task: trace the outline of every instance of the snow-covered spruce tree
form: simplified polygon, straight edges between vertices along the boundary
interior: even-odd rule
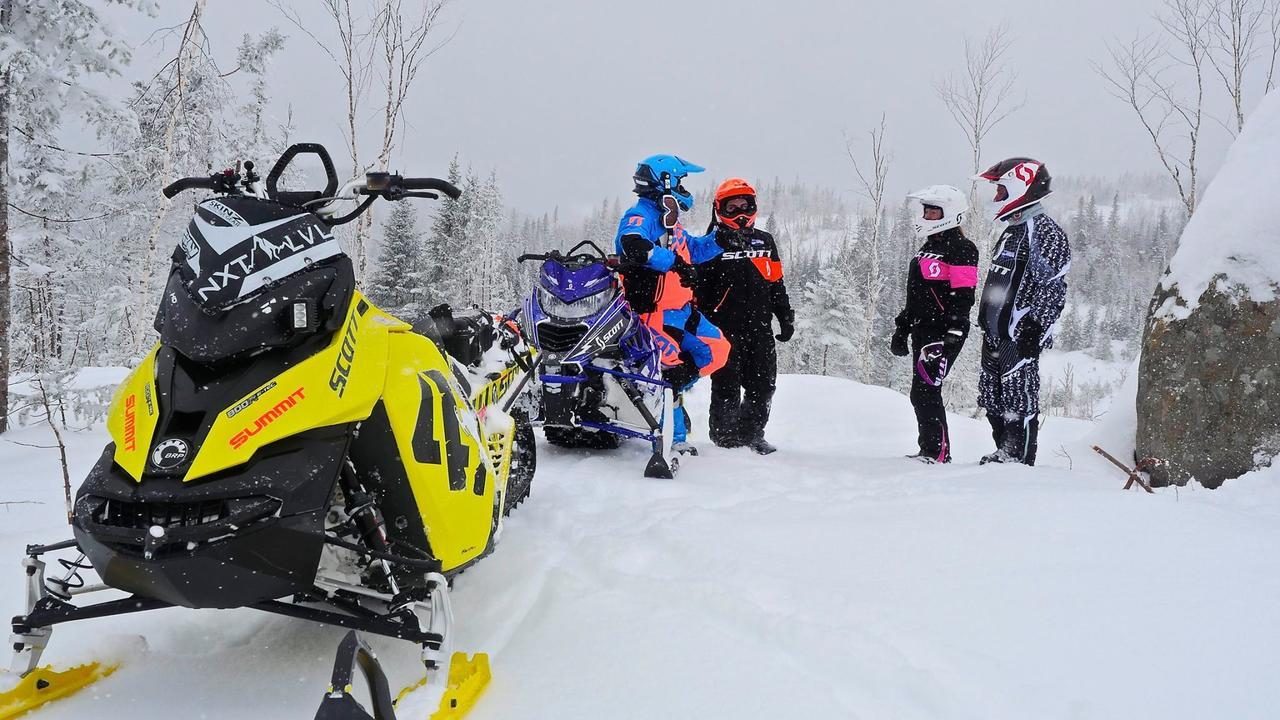
[[[456,155],[450,163],[447,180],[464,191],[462,197],[455,199],[442,195],[438,202],[432,226],[424,251],[424,269],[423,282],[432,305],[446,302],[451,304],[460,303],[467,280],[462,263],[466,250],[464,246],[469,216],[470,191],[475,191],[464,180],[459,159]]]
[[[86,87],[86,81],[96,76],[115,74],[129,58],[128,47],[105,25],[94,6],[79,0],[44,0],[35,3],[22,0],[0,0],[0,433],[8,427],[8,393],[10,366],[11,292],[10,280],[11,258],[10,217],[14,215],[10,168],[20,168],[28,150],[56,148],[56,135],[68,112],[91,120],[110,104]],[[155,3],[141,1],[126,4],[152,12]]]
[[[865,331],[863,315],[855,310],[864,293],[857,285],[850,256],[847,251],[819,269],[816,278],[805,285],[802,292],[803,301],[797,314],[796,352],[799,368],[802,372],[843,377],[850,377],[856,366],[854,354]]]
[[[473,184],[475,194],[470,204],[467,237],[467,265],[470,269],[470,291],[466,298],[469,303],[489,311],[509,306],[514,300],[514,290],[509,281],[506,265],[513,260],[512,254],[504,242],[505,236],[502,231],[505,218],[501,194],[495,172],[491,172],[487,179]]]
[[[417,227],[417,211],[411,199],[396,203],[384,224],[378,253],[367,287],[372,300],[385,310],[410,323],[417,324],[426,318],[428,309],[423,276],[425,266],[424,237]]]

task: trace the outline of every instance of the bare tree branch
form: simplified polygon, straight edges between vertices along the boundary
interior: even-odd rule
[[[1155,18],[1162,31],[1163,40],[1140,36],[1125,44],[1109,44],[1110,66],[1095,65],[1095,70],[1109,85],[1112,94],[1130,107],[1149,136],[1158,158],[1176,187],[1188,216],[1194,211],[1199,199],[1199,151],[1205,115],[1205,64],[1211,64],[1211,25],[1215,13],[1209,0],[1166,0],[1164,10]],[[1180,81],[1171,76],[1179,68],[1189,76]],[[1190,93],[1183,93],[1184,86],[1189,86]]]
[[[1280,56],[1280,0],[1270,0],[1267,5],[1268,24],[1271,41],[1271,45],[1264,89],[1264,94],[1270,92],[1274,87],[1274,80],[1277,57]]]
[[[1006,24],[990,30],[981,43],[976,43],[969,38],[965,38],[965,72],[963,76],[946,78],[935,83],[935,90],[956,123],[965,134],[972,153],[972,167],[974,175],[981,171],[981,149],[983,141],[996,126],[1024,105],[1026,100],[1014,102],[1013,97],[1017,76],[1006,61],[1012,45],[1012,36]]]
[[[1243,128],[1245,117],[1244,109],[1245,81],[1248,67],[1256,57],[1255,47],[1259,34],[1263,27],[1267,9],[1265,0],[1214,0],[1208,11],[1208,21],[1207,26],[1211,48],[1206,56],[1231,99],[1234,107],[1235,127],[1231,134],[1238,134]]]
[[[14,211],[32,218],[47,222],[66,224],[84,222],[101,219],[111,216],[114,213],[110,212],[95,216],[80,218],[70,218],[64,219],[54,218],[32,212],[24,209],[10,202],[6,205]]]
[[[859,355],[862,359],[861,373],[864,381],[870,378],[874,356],[873,345],[875,337],[874,329],[879,310],[885,275],[882,271],[882,231],[888,171],[893,157],[884,144],[888,123],[883,114],[879,126],[868,131],[870,158],[870,164],[865,172],[854,148],[856,142],[845,133],[845,150],[860,184],[860,192],[872,203],[872,220],[870,237],[862,238],[867,250],[867,281],[859,285],[867,292],[863,303],[865,327]]]

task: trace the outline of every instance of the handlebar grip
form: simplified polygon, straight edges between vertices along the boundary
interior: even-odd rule
[[[544,254],[531,254],[530,253],[519,255],[516,262],[524,262],[528,260],[545,260],[549,258]]]
[[[462,191],[454,185],[446,180],[434,178],[403,178],[401,184],[405,190],[427,190],[438,191],[455,200],[461,196]]]
[[[212,178],[206,177],[186,177],[175,181],[164,188],[162,192],[165,197],[171,199],[181,192],[192,189],[214,189],[214,184]]]

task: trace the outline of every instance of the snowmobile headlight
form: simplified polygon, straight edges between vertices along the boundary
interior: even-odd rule
[[[608,288],[596,293],[573,302],[565,302],[546,289],[539,287],[538,294],[539,304],[543,311],[552,317],[568,320],[580,320],[595,314],[607,306],[613,300],[615,292]]]

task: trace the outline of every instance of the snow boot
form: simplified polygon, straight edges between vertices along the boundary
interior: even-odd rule
[[[1021,462],[1018,458],[1009,454],[1003,449],[997,449],[996,451],[982,457],[979,462],[980,466],[993,463],[1008,464],[1015,464]]]
[[[940,459],[935,455],[922,452],[906,456],[908,459],[912,459],[926,465],[941,464],[947,464],[951,462],[951,458],[949,454]]]
[[[998,432],[999,446],[996,452],[986,455],[981,459],[980,464],[999,463],[1019,463],[1034,466],[1036,457],[1038,434],[1038,416],[1014,416],[1002,423],[1002,432]],[[994,429],[998,420],[992,416],[987,415]]]
[[[768,455],[777,451],[777,448],[762,437],[745,444],[758,455]]]
[[[698,456],[698,452],[697,447],[685,441],[672,443],[672,451],[681,455],[685,455]]]

